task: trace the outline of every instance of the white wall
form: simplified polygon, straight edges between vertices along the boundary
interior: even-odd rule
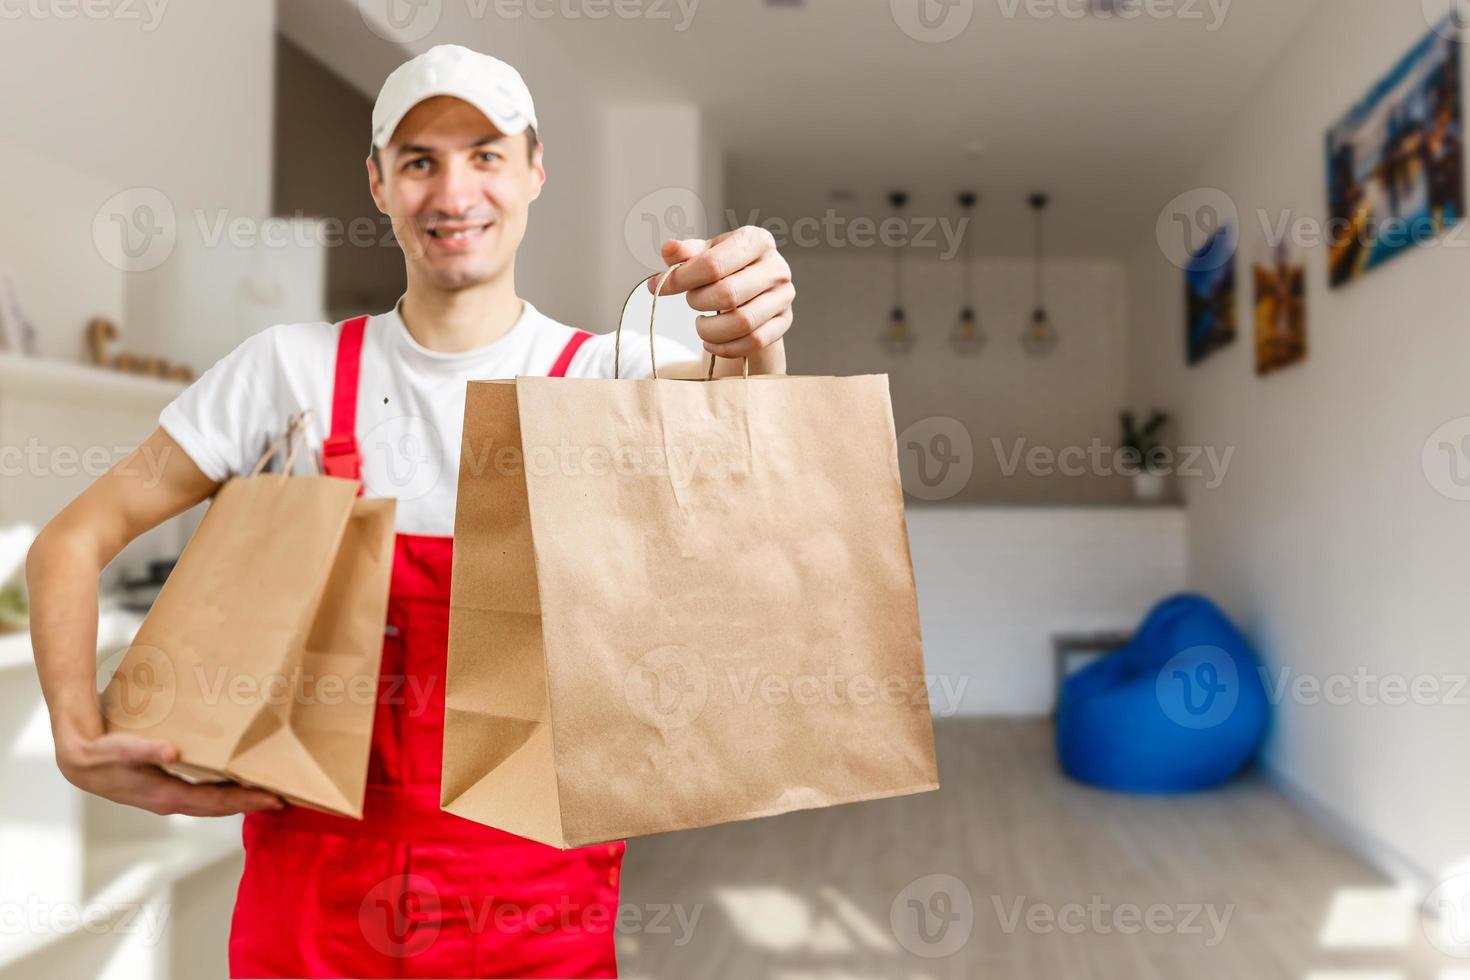
[[[1470,414],[1470,309],[1463,284],[1469,264],[1465,248],[1431,248],[1401,257],[1342,290],[1328,290],[1324,248],[1308,249],[1309,359],[1279,375],[1258,379],[1252,366],[1249,263],[1262,254],[1257,209],[1290,209],[1322,221],[1326,216],[1324,132],[1429,31],[1420,3],[1338,0],[1321,7],[1242,113],[1202,155],[1200,167],[1178,186],[1158,189],[1158,205],[1192,187],[1219,187],[1241,212],[1244,242],[1238,265],[1240,339],[1193,370],[1184,368],[1182,275],[1156,245],[1150,214],[1129,264],[1129,387],[1135,401],[1157,401],[1179,412],[1187,441],[1239,449],[1220,489],[1189,488],[1190,584],[1220,600],[1256,640],[1270,667],[1323,678],[1352,674],[1422,676],[1444,686],[1466,673],[1470,622],[1463,616],[1470,506],[1438,494],[1421,468],[1421,450],[1441,423]],[[1266,758],[1271,768],[1388,865],[1404,865],[1431,881],[1470,856],[1470,755],[1470,715],[1463,705],[1386,705],[1355,696],[1343,705],[1282,702]]]
[[[1123,502],[1131,495],[1127,482],[1094,472],[1071,477],[1024,465],[1009,467],[1019,440],[1026,449],[1088,447],[1094,436],[1110,447],[1118,445],[1117,413],[1125,407],[1123,277],[1121,265],[1107,261],[1059,260],[1047,263],[1045,303],[1062,341],[1050,356],[1037,359],[1025,354],[1018,341],[1034,307],[1034,272],[1030,261],[1001,258],[976,259],[974,281],[977,307],[988,342],[976,358],[961,358],[946,341],[963,305],[961,258],[941,260],[934,251],[911,246],[903,260],[904,304],[910,328],[920,339],[908,355],[894,356],[879,346],[892,306],[892,256],[883,248],[816,249],[786,246],[797,284],[796,323],[788,342],[790,369],[795,374],[838,375],[888,373],[898,430],[931,416],[949,416],[962,422],[973,448],[974,473],[958,498],[1007,502]]]
[[[95,316],[121,321],[126,310],[127,274],[99,258],[92,239],[93,219],[97,206],[115,191],[109,181],[16,143],[0,141],[0,153],[7,162],[6,173],[44,175],[44,194],[30,181],[0,180],[0,213],[6,216],[0,228],[0,264],[12,277],[21,309],[36,329],[37,353],[46,358],[77,360],[85,355],[84,326]]]
[[[0,86],[10,95],[0,102],[0,132],[26,149],[26,158],[53,161],[57,169],[31,164],[6,174],[40,202],[60,201],[58,216],[89,237],[91,219],[113,192],[140,187],[157,188],[171,203],[180,236],[192,234],[194,210],[259,218],[268,215],[271,153],[271,76],[274,12],[272,4],[136,4],[16,6],[0,34]],[[70,268],[98,314],[118,314],[130,349],[167,356],[174,325],[163,312],[171,288],[165,268],[124,274],[124,299],[120,311],[106,282],[116,274],[91,246],[70,252],[59,268]],[[71,300],[49,294],[57,288],[46,278],[19,283],[22,297],[36,312],[38,329],[47,333],[44,351],[71,357],[84,324]],[[30,250],[34,224],[8,221],[0,232],[0,263]],[[208,322],[190,322],[186,329],[208,335],[220,328]],[[98,19],[84,14],[88,9],[121,14]],[[81,212],[85,219],[73,225],[69,216]],[[233,337],[220,339],[227,351]]]
[[[659,253],[662,242],[670,238],[711,237],[720,230],[719,150],[712,146],[698,106],[676,103],[657,104],[614,102],[599,111],[600,155],[605,160],[600,187],[604,220],[597,235],[601,250],[600,299],[608,315],[593,328],[600,332],[614,327],[625,297],[641,279],[666,268]],[[659,303],[657,331],[677,339],[698,353],[700,349],[692,310],[682,298]],[[641,290],[630,299],[624,327],[640,332],[646,331],[651,294]]]
[[[1049,713],[1055,704],[1052,634],[1132,630],[1154,602],[1182,588],[1185,580],[1185,517],[1179,508],[1012,507],[927,505],[908,501],[906,517],[919,600],[926,673],[932,676],[929,699],[936,715],[1033,715]]]

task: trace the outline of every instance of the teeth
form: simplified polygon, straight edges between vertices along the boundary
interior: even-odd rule
[[[430,234],[437,238],[451,240],[458,240],[476,236],[482,233],[486,229],[482,228],[477,228],[455,231],[446,231],[435,229],[430,229]]]

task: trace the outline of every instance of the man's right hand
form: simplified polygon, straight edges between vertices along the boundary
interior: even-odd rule
[[[116,731],[93,738],[64,738],[57,741],[57,764],[68,781],[79,788],[118,803],[134,806],[159,814],[185,814],[195,816],[220,816],[266,809],[278,809],[286,804],[272,793],[228,783],[195,785],[165,773],[158,767],[177,761],[177,749],[170,744]]]

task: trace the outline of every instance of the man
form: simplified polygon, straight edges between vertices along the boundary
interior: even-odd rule
[[[72,502],[40,534],[27,562],[36,658],[51,718],[58,764],[71,783],[103,797],[162,813],[245,814],[246,863],[231,927],[231,974],[238,976],[614,976],[613,934],[622,843],[560,852],[447,814],[438,808],[451,539],[466,381],[527,375],[612,377],[613,340],[556,323],[515,294],[515,255],[545,178],[532,98],[517,71],[496,59],[456,46],[439,46],[397,68],[385,82],[374,109],[368,180],[378,208],[390,217],[406,261],[408,289],[393,311],[343,322],[278,325],[245,341],[167,407],[140,452],[165,462],[161,483],[145,485],[131,457]],[[211,496],[229,478],[246,472],[274,433],[301,409],[312,409],[310,434],[328,474],[363,478],[367,495],[398,497],[396,551],[384,645],[382,690],[429,692],[421,711],[379,694],[363,822],[285,804],[270,793],[233,785],[190,785],[162,771],[178,755],[172,746],[120,732],[104,735],[94,676],[97,577],[105,565],[136,536]],[[662,256],[673,267],[662,292],[686,294],[690,306],[710,313],[696,323],[706,351],[721,356],[720,373],[738,372],[745,357],[751,373],[784,372],[783,335],[792,323],[790,271],[767,233],[746,227],[710,240],[665,242]],[[432,482],[412,480],[410,494],[391,478],[402,439],[372,438],[408,419],[426,425],[418,458],[431,464]],[[702,371],[691,351],[661,338],[658,358],[686,376]],[[648,344],[622,344],[621,376],[651,374]]]

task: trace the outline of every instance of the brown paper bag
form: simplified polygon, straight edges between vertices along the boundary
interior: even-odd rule
[[[218,492],[102,696],[108,728],[169,741],[179,749],[179,763],[169,769],[190,781],[231,780],[273,791],[293,802],[360,819],[376,701],[393,547],[395,501],[357,498],[358,483],[326,476],[260,475],[280,438],[249,477],[229,480]],[[290,442],[286,474],[305,433],[299,415],[282,438]]]
[[[565,847],[936,789],[938,782],[887,377],[858,377],[740,377],[708,381],[517,378],[468,385],[458,496],[448,657],[442,805],[450,812],[544,843]]]

